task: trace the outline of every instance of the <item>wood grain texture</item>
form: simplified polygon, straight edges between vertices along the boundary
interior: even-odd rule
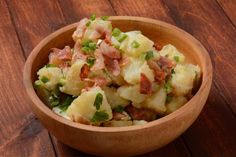
[[[35,117],[32,113],[28,103],[28,98],[26,95],[22,82],[22,71],[24,63],[24,56],[13,25],[8,10],[7,5],[4,1],[0,1],[0,12],[1,16],[0,29],[0,72],[0,115],[0,156],[9,157],[16,156],[29,157],[38,156],[53,157],[54,153],[47,132],[35,118]]]
[[[66,24],[58,3],[57,0],[33,0],[35,1],[23,0],[20,1],[16,0],[6,0],[9,6],[10,11],[15,24],[20,41],[21,41],[25,56],[28,56],[29,54],[36,44],[46,36],[54,31],[58,29]]]
[[[234,0],[217,0],[217,1],[219,4],[223,9],[226,14],[226,15],[231,21],[234,25],[235,27],[236,25],[236,1]]]
[[[200,116],[198,121],[183,135],[185,142],[190,150],[192,156],[235,156],[236,140],[236,136],[233,130],[236,130],[235,126],[236,120],[229,107],[235,107],[235,82],[234,78],[235,72],[233,65],[235,65],[235,60],[232,52],[236,52],[234,44],[236,38],[232,39],[235,34],[235,30],[231,24],[224,15],[224,12],[219,12],[220,8],[212,1],[208,2],[203,0],[199,1],[152,1],[138,1],[138,4],[133,0],[126,1],[126,3],[118,0],[111,0],[115,10],[118,15],[126,15],[124,14],[146,16],[145,14],[140,14],[140,11],[144,13],[148,11],[148,17],[160,19],[156,14],[160,14],[162,12],[161,17],[162,20],[169,21],[186,30],[200,40],[207,49],[211,56],[215,70],[214,70],[216,77],[214,78],[214,82],[208,103]],[[159,6],[163,5],[164,10],[157,12],[153,6]],[[147,8],[141,6],[146,6],[152,2],[152,6],[146,7]],[[226,78],[226,76],[230,75],[232,76]],[[223,89],[222,86],[228,86]],[[226,88],[228,92],[224,93]],[[225,79],[229,80],[225,83]],[[222,26],[222,20],[224,24]],[[212,4],[214,4],[212,9]]]
[[[115,15],[114,11],[111,6],[108,0],[68,0],[67,1],[63,0],[58,0],[60,3],[60,5],[66,20],[68,24],[76,22],[85,17],[90,17],[93,13],[97,15],[98,16],[102,16],[107,15],[107,16],[111,15]]]

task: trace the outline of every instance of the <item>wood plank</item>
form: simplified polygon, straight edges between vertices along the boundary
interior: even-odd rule
[[[217,1],[219,4],[221,6],[228,17],[234,25],[236,28],[236,10],[235,12],[236,8],[236,1],[234,0],[217,0]]]
[[[156,18],[160,12],[164,12],[162,18],[165,21],[173,21],[178,26],[188,31],[201,41],[211,54],[214,67],[216,68],[214,82],[209,99],[201,115],[191,128],[183,135],[185,143],[187,143],[188,147],[191,151],[191,155],[196,156],[235,156],[236,137],[235,132],[236,128],[235,124],[236,120],[230,109],[227,105],[233,101],[228,100],[233,98],[235,86],[232,79],[224,77],[223,73],[234,73],[226,75],[232,78],[235,74],[233,68],[235,62],[231,52],[235,52],[235,48],[233,44],[235,41],[234,37],[235,33],[231,24],[223,14],[224,13],[212,13],[221,10],[211,1],[185,1],[187,2],[179,1],[163,1],[165,10],[157,12],[154,6],[159,6],[163,3],[159,1],[154,1],[150,0],[139,2],[132,0],[127,1],[125,5],[122,1],[115,0],[111,0],[115,10],[118,15],[140,15],[139,10],[144,13],[147,12],[148,17]],[[221,91],[224,86],[230,87],[229,92],[223,94]],[[229,28],[229,32],[225,32],[226,28]],[[149,7],[142,7],[148,5],[153,4]],[[124,5],[128,8],[133,8],[131,9],[125,9]],[[235,104],[231,104],[232,108]],[[195,3],[202,3],[198,5]],[[213,6],[213,8],[206,8]],[[216,53],[218,52],[225,52],[223,53]],[[224,82],[226,78],[228,81]],[[227,72],[222,72],[224,70]]]
[[[65,25],[65,21],[60,9],[59,5],[57,1],[58,0],[49,0],[51,1],[43,0],[37,0],[33,1],[23,0],[20,1],[16,0],[7,0],[8,5],[18,33],[21,42],[24,50],[25,56],[28,56],[29,54],[36,44],[46,36]]]
[[[83,0],[69,0],[67,1],[63,0],[59,0],[60,4],[62,10],[66,20],[68,24],[76,22],[85,17],[89,17],[94,13],[98,16],[102,16],[106,15],[107,16],[111,15],[115,15],[115,14],[108,0],[89,0],[91,1]],[[68,9],[69,8],[71,9]]]
[[[7,5],[4,1],[0,1],[0,12],[1,16],[0,29],[0,72],[0,108],[1,106],[0,115],[0,156],[10,157],[15,156],[40,156],[51,157],[55,156],[54,152],[51,145],[47,131],[43,128],[37,120],[32,113],[28,103],[28,99],[24,90],[22,78],[22,71],[24,63],[24,56],[13,25],[9,14]]]

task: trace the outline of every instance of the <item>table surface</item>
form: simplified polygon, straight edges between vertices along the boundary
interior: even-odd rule
[[[91,156],[75,150],[57,141],[40,123],[30,109],[29,100],[24,89],[22,81],[22,70],[26,59],[33,48],[39,41],[52,32],[66,25],[77,21],[86,16],[90,16],[92,12],[101,15],[125,15],[142,16],[162,20],[177,26],[187,31],[199,40],[209,52],[214,68],[214,77],[211,91],[207,103],[196,122],[180,137],[166,146],[160,149],[141,156],[146,156],[199,157],[225,156],[230,157],[236,156],[236,58],[236,0],[146,0],[45,0],[0,0],[0,78],[0,156],[6,156],[10,157],[17,156],[25,157],[32,156],[54,157]]]

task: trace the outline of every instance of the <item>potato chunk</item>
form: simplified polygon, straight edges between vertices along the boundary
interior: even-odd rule
[[[141,73],[145,74],[145,75],[152,83],[154,80],[154,74],[152,70],[151,70],[147,64],[147,62],[140,59],[134,59],[130,58],[130,63],[126,65],[122,68],[121,75],[123,76],[125,81],[131,84],[136,84],[140,82],[140,77]]]
[[[86,92],[84,92],[74,100],[68,108],[66,112],[69,117],[74,121],[82,123],[85,121],[89,122],[90,123],[94,123],[91,121],[95,114],[95,112],[99,111],[104,113],[108,115],[108,118],[98,122],[102,122],[110,120],[112,117],[112,111],[110,106],[107,101],[107,99],[103,90],[99,87],[95,87],[90,90]],[[103,97],[102,103],[99,109],[97,111],[97,109],[94,105],[95,100],[98,93],[101,93]]]
[[[179,64],[174,68],[174,72],[172,75],[171,84],[173,88],[173,91],[176,96],[183,96],[187,94],[192,90],[195,79],[197,79],[200,74],[200,70],[199,66],[197,66],[190,64]]]
[[[48,67],[44,66],[46,67],[41,68],[37,73],[39,77],[39,79],[42,83],[43,81],[43,85],[46,89],[51,90],[57,89],[56,88],[57,86],[60,81],[60,80],[62,77],[63,76],[62,73],[61,69],[57,67]]]
[[[139,85],[130,86],[128,85],[124,85],[126,86],[122,86],[117,89],[117,93],[118,93],[120,97],[124,98],[124,99],[132,101],[134,104],[138,104],[142,102],[146,99],[147,95],[143,94],[140,94],[139,89],[140,88]],[[140,106],[136,106],[134,107],[138,107]]]
[[[112,110],[113,109],[120,105],[120,106],[125,107],[128,105],[129,105],[130,102],[127,100],[121,97],[120,96],[117,92],[117,90],[115,88],[111,87],[104,87],[103,89],[107,98],[108,102],[111,106]]]
[[[146,37],[147,36],[142,35],[140,31],[132,31],[130,32],[126,32],[127,37],[120,45],[120,49],[125,52],[128,56],[135,57],[139,57],[142,53],[147,51],[152,50],[154,44],[153,41],[152,41]]]
[[[179,97],[173,97],[170,102],[166,105],[167,108],[166,113],[169,114],[175,111],[185,104],[187,101],[187,99],[185,97],[181,96]]]
[[[82,88],[84,88],[84,84],[81,79],[80,77],[80,73],[81,69],[85,63],[85,62],[81,60],[77,60],[71,67],[68,71],[67,71],[65,80],[64,81],[64,85],[61,87],[60,88],[61,92],[65,92],[64,93],[72,95],[77,96],[81,93]]]
[[[146,99],[144,103],[143,102],[143,107],[146,108],[150,109],[156,112],[157,114],[162,115],[165,113],[166,109],[165,103],[167,94],[166,93],[164,89],[162,88],[161,87],[158,91]]]
[[[177,47],[172,46],[174,45],[169,44],[167,45],[166,45],[161,49],[160,54],[162,56],[166,57],[171,60],[177,63],[181,63],[184,62],[185,58],[185,56],[180,52],[175,48]]]

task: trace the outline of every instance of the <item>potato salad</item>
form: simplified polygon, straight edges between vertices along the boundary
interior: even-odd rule
[[[38,79],[34,82],[34,86],[37,93],[41,100],[57,114],[67,119],[77,123],[105,127],[116,127],[138,125],[143,124],[158,119],[175,111],[185,104],[194,94],[193,90],[200,80],[201,71],[198,65],[186,63],[184,54],[179,51],[175,46],[170,44],[162,45],[151,40],[140,31],[136,30],[126,32],[114,27],[107,16],[99,17],[92,15],[91,17],[82,19],[78,24],[76,29],[73,33],[72,37],[74,41],[74,45],[66,45],[62,48],[51,48],[49,55],[49,63],[37,71]]]

